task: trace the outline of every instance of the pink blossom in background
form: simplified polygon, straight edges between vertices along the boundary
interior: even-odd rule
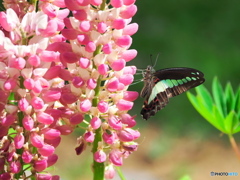
[[[111,0],[107,2],[100,0],[83,0],[79,1],[69,0],[57,0],[51,1],[46,0],[38,2],[38,8],[26,2],[5,2],[6,11],[0,13],[0,47],[1,53],[0,64],[0,120],[0,145],[0,150],[6,152],[0,159],[0,179],[8,179],[19,173],[19,177],[23,179],[30,173],[37,179],[61,179],[56,175],[51,175],[46,169],[58,161],[58,156],[54,154],[57,147],[61,142],[61,135],[69,135],[77,128],[84,126],[85,132],[77,140],[77,147],[75,148],[77,155],[82,153],[88,145],[92,146],[94,162],[103,163],[103,170],[106,178],[111,179],[115,176],[114,166],[121,166],[125,158],[137,149],[138,145],[135,141],[140,135],[139,131],[133,128],[136,124],[135,117],[128,114],[138,96],[137,92],[127,90],[129,85],[133,82],[136,71],[136,66],[127,66],[127,62],[133,60],[137,55],[137,51],[130,48],[133,40],[131,36],[138,31],[138,23],[131,23],[132,18],[138,10],[134,0]],[[28,172],[23,169],[23,162],[29,165]],[[13,131],[10,138],[8,133],[9,128]],[[68,16],[71,11],[72,16]],[[97,173],[95,168],[93,173]]]
[[[56,5],[45,2],[39,2],[39,10],[44,10],[36,12],[34,7],[26,2],[17,4],[17,3],[12,4],[9,1],[5,3],[7,10],[0,13],[0,22],[1,28],[0,35],[0,39],[1,52],[4,56],[0,60],[0,75],[1,73],[0,83],[3,84],[0,91],[3,91],[1,99],[7,109],[1,108],[0,128],[1,130],[0,142],[5,145],[0,147],[1,151],[9,152],[1,156],[5,160],[4,169],[1,169],[2,179],[7,178],[10,173],[12,175],[20,173],[22,178],[26,177],[26,172],[23,171],[22,161],[32,166],[31,172],[41,172],[54,163],[48,165],[48,159],[54,152],[56,147],[50,144],[57,144],[54,141],[58,142],[61,135],[57,128],[62,125],[58,123],[60,116],[57,118],[52,116],[50,109],[56,109],[55,102],[61,98],[61,92],[59,89],[63,86],[63,81],[55,75],[55,79],[44,77],[49,68],[57,67],[61,64],[59,60],[59,53],[51,50],[47,50],[52,38],[60,32],[64,27],[63,19],[69,14],[69,9],[61,10]],[[12,142],[6,139],[7,135],[7,131],[10,127],[12,129],[11,133],[14,137]],[[55,15],[50,11],[46,10],[49,4],[54,11]],[[5,99],[11,94],[11,102]],[[51,129],[53,133],[51,134],[46,131],[46,129]],[[51,142],[44,141],[51,136]],[[58,132],[58,135],[54,135],[54,132]]]

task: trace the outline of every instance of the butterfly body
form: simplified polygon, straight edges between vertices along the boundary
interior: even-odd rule
[[[148,66],[145,72],[143,72],[143,76],[144,86],[140,94],[141,97],[145,98],[144,104],[141,113],[144,119],[148,119],[156,114],[156,112],[160,110],[165,107],[168,103],[170,98],[178,95],[184,92],[201,84],[205,81],[203,72],[190,68],[168,68],[155,71],[152,66]]]

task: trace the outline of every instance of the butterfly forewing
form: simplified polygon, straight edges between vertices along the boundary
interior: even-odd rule
[[[141,113],[144,119],[148,119],[151,116],[155,115],[157,111],[161,110],[162,108],[166,106],[170,98],[180,94],[184,92],[201,84],[205,81],[203,73],[195,69],[189,68],[170,68],[159,70],[155,72],[151,69],[153,68],[149,66],[144,74],[144,87],[140,95],[145,98],[144,104]]]

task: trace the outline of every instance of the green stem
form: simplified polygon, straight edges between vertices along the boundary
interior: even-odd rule
[[[116,169],[121,180],[126,180],[126,179],[123,174],[120,167],[116,167]]]
[[[93,169],[94,175],[93,179],[96,180],[103,180],[104,178],[104,172],[105,166],[104,168],[104,163],[99,163],[95,161],[93,161]],[[101,142],[102,140],[102,131],[101,127],[95,131],[95,138],[93,143],[93,147],[92,149],[93,155],[97,151],[98,147],[98,142]],[[101,77],[99,77],[99,79],[97,81],[97,85],[95,89],[95,98],[93,100],[93,106],[96,107],[98,103],[98,97],[100,92],[101,84]]]
[[[105,10],[106,2],[106,0],[103,0],[101,6],[100,5],[100,10]]]
[[[94,172],[93,180],[103,180],[104,178],[104,170],[105,168],[104,163],[99,163],[93,160],[93,174]],[[102,131],[101,127],[95,131],[95,137],[92,150],[93,151],[93,155],[97,150],[98,146],[98,142],[102,141]]]
[[[104,178],[104,170],[105,168],[104,163],[99,163],[94,160],[93,161],[93,180],[103,180]],[[98,149],[98,143],[101,142],[102,142],[102,131],[101,127],[95,131],[95,138],[93,144],[92,152],[94,156],[94,154]],[[100,93],[101,87],[102,76],[99,76],[98,80],[97,81],[97,85],[95,89],[94,88],[95,93],[95,97],[92,102],[93,106],[96,107],[99,101],[98,97]],[[100,53],[102,48],[102,46],[98,46],[95,52],[94,51],[94,56]],[[97,66],[93,65],[94,68],[97,68],[95,67]]]
[[[234,151],[235,151],[237,157],[240,161],[240,151],[233,136],[232,135],[228,135],[229,137],[230,142]]]

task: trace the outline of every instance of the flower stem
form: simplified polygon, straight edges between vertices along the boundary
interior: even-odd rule
[[[93,161],[93,180],[103,180],[104,178],[104,170],[105,168],[104,163],[99,163],[94,160]],[[95,136],[93,144],[92,152],[94,156],[94,154],[98,149],[98,142],[101,142],[102,140],[102,130],[100,126],[95,132]],[[95,97],[92,102],[93,106],[96,107],[98,103],[99,99],[98,98],[100,92],[102,76],[99,76],[98,80],[97,81],[97,85],[95,89],[94,88],[95,93]],[[98,46],[95,52],[94,51],[94,56],[100,53],[101,52],[102,46]],[[95,64],[94,66],[93,64],[94,68],[96,68]]]
[[[105,166],[104,168],[104,163],[99,163],[95,161],[93,161],[93,180],[103,180],[104,178],[104,172]],[[95,139],[93,145],[93,150],[92,148],[93,154],[97,151],[98,146],[98,142],[102,141],[101,128],[100,126],[100,128],[96,130]]]
[[[121,180],[126,180],[126,179],[123,174],[120,168],[121,167],[116,167],[116,169]]]
[[[229,139],[233,149],[235,152],[238,159],[240,160],[240,151],[233,136],[231,135],[229,135]]]
[[[106,5],[106,0],[103,0],[101,6],[100,5],[100,10],[104,10]]]

